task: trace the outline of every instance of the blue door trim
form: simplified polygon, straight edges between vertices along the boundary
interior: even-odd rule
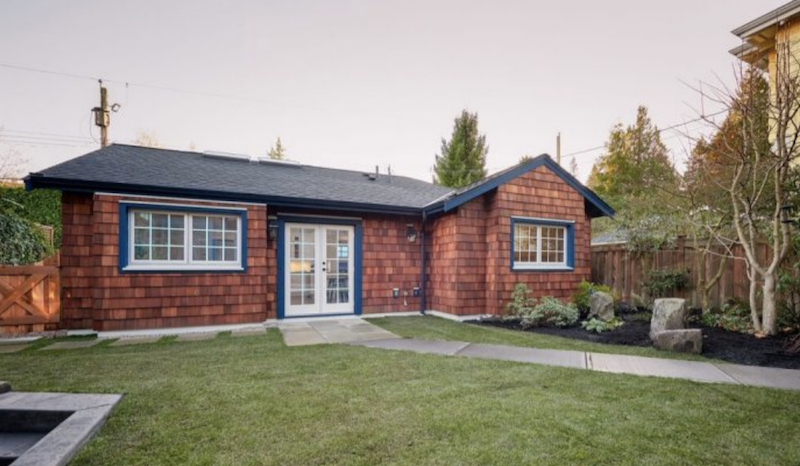
[[[278,264],[277,271],[277,319],[287,318],[285,314],[286,305],[285,286],[285,223],[300,223],[320,225],[345,225],[354,226],[354,315],[362,315],[362,243],[363,229],[361,220],[319,217],[293,216],[278,216],[277,255]],[[321,316],[335,316],[333,314]]]

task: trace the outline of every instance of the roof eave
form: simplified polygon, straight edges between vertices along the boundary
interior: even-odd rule
[[[520,165],[499,176],[490,179],[466,191],[451,197],[429,205],[424,208],[427,214],[442,212],[446,213],[469,201],[474,199],[542,165],[546,166],[569,185],[583,196],[587,204],[586,209],[592,218],[607,216],[613,218],[615,211],[590,189],[586,187],[556,163],[546,154],[541,154],[525,164]]]
[[[771,26],[796,15],[800,14],[800,0],[794,0],[751,21],[731,31],[735,35],[743,39],[745,39]]]
[[[290,208],[302,208],[328,210],[345,210],[366,213],[377,213],[403,215],[421,215],[422,207],[358,203],[352,202],[277,196],[266,196],[195,189],[177,188],[88,181],[48,177],[40,174],[31,174],[24,179],[26,190],[41,189],[53,189],[72,192],[106,192],[130,195],[165,196],[192,199],[202,199],[235,202],[263,203],[269,205]]]

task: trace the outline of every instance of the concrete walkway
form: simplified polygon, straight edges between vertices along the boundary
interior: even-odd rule
[[[371,341],[378,341],[388,339],[398,339],[398,336],[381,328],[371,324],[359,318],[346,318],[342,319],[327,319],[294,321],[290,320],[281,322],[278,326],[283,335],[285,344],[289,346],[304,346],[331,343],[347,343]]]
[[[795,390],[800,391],[800,370],[795,370],[705,362],[574,351],[554,350],[462,342],[395,338],[375,341],[355,341],[350,344],[364,347],[473,358],[531,363],[615,373],[683,379],[709,383],[726,383],[753,386]]]

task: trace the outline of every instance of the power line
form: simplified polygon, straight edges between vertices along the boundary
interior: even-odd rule
[[[685,126],[697,122],[702,121],[708,118],[720,115],[727,112],[729,110],[725,109],[711,114],[701,116],[694,119],[679,123],[668,126],[657,130],[656,132],[659,134],[666,131],[673,130],[679,127]],[[566,154],[562,157],[572,157],[583,154],[606,148],[606,144],[598,146],[581,150]]]
[[[156,84],[129,81],[117,79],[111,79],[87,75],[63,72],[45,69],[5,63],[0,63],[0,68],[4,68],[27,72],[85,80],[100,81],[107,83],[126,85],[126,91],[128,87],[135,87],[200,96],[263,104],[275,105],[283,107],[290,106],[280,102],[240,95],[184,89],[168,86]],[[323,111],[323,110],[310,107],[291,105],[296,108],[304,108],[308,110]]]

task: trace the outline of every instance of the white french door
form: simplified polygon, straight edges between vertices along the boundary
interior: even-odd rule
[[[309,316],[325,314],[337,314],[354,313],[354,227],[341,225],[286,223],[284,236],[285,240],[285,278],[284,282],[285,316]]]

